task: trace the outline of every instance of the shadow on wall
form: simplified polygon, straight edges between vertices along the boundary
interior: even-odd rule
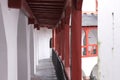
[[[7,72],[8,74],[7,63],[7,47],[6,38],[4,26],[2,13],[1,6],[0,4],[0,80],[7,80],[7,75],[8,77]]]

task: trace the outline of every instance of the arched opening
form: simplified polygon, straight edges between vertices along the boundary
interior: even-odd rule
[[[7,54],[7,47],[6,38],[4,26],[2,13],[1,6],[0,4],[0,80],[7,80],[8,76],[7,78],[8,74],[8,68],[7,70],[8,66],[8,63],[7,60],[8,62],[7,57],[8,59]]]

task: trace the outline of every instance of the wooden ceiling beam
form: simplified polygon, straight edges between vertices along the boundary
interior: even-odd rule
[[[47,24],[54,25],[58,22],[52,21],[54,22],[46,21],[40,21],[39,20],[40,24],[45,24],[46,23]]]
[[[31,7],[31,9],[63,9],[63,8],[51,7],[53,8],[49,7]]]
[[[41,25],[55,25],[56,23],[57,22],[52,23],[54,22],[45,22],[41,21],[40,24]]]
[[[30,8],[33,10],[37,10],[37,11],[42,10],[46,11],[44,10],[49,11],[63,11],[61,9],[57,9],[45,8]]]
[[[53,20],[47,19],[39,19],[40,23],[41,21],[48,22],[57,22],[57,20]]]
[[[59,5],[64,6],[64,4],[62,3],[34,3],[30,2],[32,3],[29,2],[28,4],[33,5]]]
[[[25,0],[8,0],[8,7],[11,8],[15,8],[20,9],[24,12],[26,16],[30,17],[34,17],[32,12],[29,6]]]
[[[60,9],[64,7],[62,6],[44,6],[38,5],[40,6],[36,5],[38,6],[32,5],[29,7],[34,8],[60,8]]]
[[[21,9],[23,12],[27,17],[35,20],[35,23],[39,23],[38,22],[31,10],[27,2],[25,1],[27,0],[8,0],[8,7],[10,8],[14,8]],[[28,21],[28,23],[29,23],[29,22]]]
[[[34,4],[30,5],[29,3],[30,7],[38,6],[37,7],[39,6],[40,8],[40,6],[45,7],[64,7],[61,5],[42,5]]]
[[[49,17],[49,13],[48,15],[44,14],[39,14],[41,15],[34,15],[38,17],[38,18],[44,16],[45,17]],[[60,17],[60,15],[51,15],[51,17]]]
[[[21,1],[22,0],[8,0],[8,7],[11,8],[15,8],[20,9],[22,4]]]
[[[57,3],[59,4],[53,4],[47,3],[49,4],[45,3],[40,3],[36,4],[32,3],[30,4],[29,2],[29,5],[36,6],[62,6],[63,7],[65,5],[61,4]]]
[[[40,15],[45,16],[60,16],[60,14],[56,13],[52,14],[54,13],[34,13],[35,15],[42,16]]]
[[[35,6],[29,6],[32,8],[58,8],[63,9],[63,7],[61,6],[39,6],[41,5],[37,6],[33,5]]]
[[[28,3],[50,3],[55,4],[58,3],[56,4],[60,3],[64,3],[64,1],[28,1]]]
[[[29,1],[66,1],[64,0],[26,0]]]
[[[53,17],[55,16],[38,16],[38,18],[42,19],[40,18],[44,19],[42,18],[49,19],[58,19],[60,17],[58,16]]]
[[[9,8],[14,8],[21,9],[24,13],[29,18],[28,21],[29,24],[35,24],[36,26],[41,24],[54,25],[57,23],[61,15],[65,4],[65,0],[26,0],[28,1],[24,0],[8,0],[8,4]],[[38,26],[37,28],[39,28]]]
[[[39,21],[43,21],[47,20],[49,22],[57,21],[58,17],[57,19],[53,18],[39,18]]]
[[[37,14],[46,13],[50,14],[48,13],[53,14],[61,14],[63,12],[59,11],[56,12],[52,11],[38,11],[40,12],[36,11],[33,11],[33,13]]]

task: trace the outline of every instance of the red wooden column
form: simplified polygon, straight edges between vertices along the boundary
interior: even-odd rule
[[[65,17],[65,66],[66,68],[70,67],[70,58],[69,47],[70,49],[69,44],[69,24],[70,18],[71,8],[69,3],[67,7],[66,6]],[[70,78],[70,77],[69,76],[69,78]]]
[[[72,37],[71,42],[73,43],[71,43],[72,57],[72,61],[71,59],[72,63],[71,67],[72,65],[72,71],[71,75],[72,73],[71,79],[74,80],[82,80],[82,76],[81,71],[82,73],[81,66],[81,17],[82,19],[81,15],[82,11],[81,10],[73,9],[72,12],[72,22],[71,35],[71,39]]]
[[[55,35],[54,40],[54,48],[56,51],[56,44],[57,38],[56,40],[57,36],[56,37],[57,33],[56,28],[54,28],[54,37]]]
[[[55,39],[55,51],[57,51],[57,34],[58,36],[57,28],[55,28],[55,34],[56,32]]]
[[[70,59],[69,50],[69,25],[67,23],[65,26],[65,67],[69,67],[70,66],[69,57]]]
[[[62,27],[61,31],[62,29],[61,34],[61,45],[62,53],[61,51],[62,57],[63,62],[64,60],[65,54],[64,50],[65,52],[65,45],[64,47],[65,43],[64,42],[65,38],[64,35],[65,37],[64,32],[65,28],[65,24],[64,21],[66,20],[62,19],[62,22],[61,27]]]
[[[89,49],[88,51],[89,45],[88,47],[89,42],[89,38],[88,37],[89,33],[89,29],[85,28],[85,33],[86,45],[86,56],[89,56],[89,51],[88,53]]]
[[[54,47],[54,43],[55,39],[54,41],[55,38],[54,33],[55,35],[54,30],[53,28],[52,31],[52,46],[53,50],[55,46]]]
[[[58,54],[59,52],[59,30],[60,29],[56,28],[56,33],[57,31],[56,38],[56,50]]]
[[[61,51],[62,49],[61,54],[62,54],[61,57],[62,55],[62,60],[64,60],[64,25],[62,23],[62,27],[61,36]]]
[[[61,56],[61,25],[59,25],[58,30],[59,31],[58,36],[58,41],[59,47],[59,51],[58,55]]]

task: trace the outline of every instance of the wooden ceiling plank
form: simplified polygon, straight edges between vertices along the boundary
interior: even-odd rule
[[[43,8],[41,7],[45,8],[43,7],[52,8],[63,8],[63,6],[44,6],[38,5],[40,6],[36,5],[32,5],[29,7],[39,7]]]
[[[64,3],[64,1],[30,1],[27,3],[55,3],[53,4],[60,3]]]
[[[34,18],[34,16],[29,6],[25,0],[22,0],[21,10],[25,13],[25,15],[29,17]]]
[[[27,0],[28,2],[31,1],[59,1],[57,2],[62,1],[66,1],[64,0]]]
[[[36,4],[34,4],[30,5],[29,3],[30,8],[31,7],[33,6],[37,6],[41,7],[39,6],[46,7],[63,7],[63,5],[46,5],[40,4],[42,5]]]
[[[58,8],[54,7],[50,8],[52,7],[31,7],[31,9],[64,9],[62,8]]]
[[[38,5],[45,6],[47,5],[48,6],[64,6],[64,4],[59,3],[53,4],[55,3],[29,3],[29,5],[37,5],[40,6]]]
[[[51,11],[38,11],[40,12],[36,11],[33,11],[34,14],[39,14],[43,13],[56,14],[61,14],[62,12],[61,11],[57,12]]]
[[[38,15],[38,18],[59,18],[59,16],[53,16],[55,15],[49,16],[44,16],[46,15],[42,16],[44,15]]]
[[[59,11],[63,12],[62,11],[61,9],[44,9],[40,8],[42,9],[32,9],[32,11],[55,11],[55,12]]]

